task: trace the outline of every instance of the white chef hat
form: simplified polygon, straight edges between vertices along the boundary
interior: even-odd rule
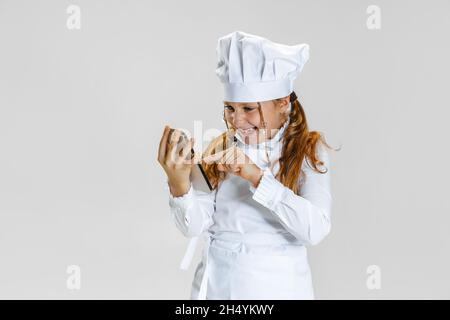
[[[217,49],[218,60],[216,74],[224,85],[224,100],[231,102],[251,102],[272,100],[290,95],[294,88],[293,83],[309,58],[309,44],[287,45],[275,43],[262,37],[239,31],[235,31],[218,39]]]

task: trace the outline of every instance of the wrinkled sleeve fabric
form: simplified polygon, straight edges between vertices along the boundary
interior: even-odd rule
[[[277,180],[269,169],[264,170],[264,173],[256,189],[250,185],[250,189],[253,194],[252,198],[259,203],[270,210],[279,220],[285,229],[306,245],[315,245],[322,241],[330,231],[331,227],[331,212],[332,200],[330,182],[330,162],[328,153],[323,146],[319,146],[317,153],[317,157],[324,162],[324,167],[319,165],[318,169],[323,172],[326,168],[327,172],[322,174],[312,169],[306,161],[303,166],[305,176],[299,179],[302,183],[299,196],[290,189]]]
[[[178,197],[174,197],[170,192],[170,188],[167,182],[166,189],[168,193],[170,212],[172,218],[177,228],[181,231],[183,235],[189,238],[199,236],[213,224],[212,216],[215,210],[215,192],[207,193],[196,190],[191,185],[187,193]]]

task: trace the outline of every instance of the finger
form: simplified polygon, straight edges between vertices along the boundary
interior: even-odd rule
[[[236,157],[237,159],[237,153],[236,148],[231,148],[227,154],[226,155],[225,160],[224,158],[224,163],[227,165],[232,165],[237,164]]]
[[[172,134],[169,143],[168,151],[166,155],[166,161],[168,156],[170,160],[171,161],[176,163],[178,156],[177,143],[181,135],[181,133],[179,130],[175,130]]]
[[[195,165],[196,164],[201,163],[201,153],[197,153],[199,152],[193,154],[195,155],[190,159],[184,160],[183,164],[191,165]]]
[[[181,142],[182,140],[182,133],[180,130],[176,129],[175,128],[172,134],[170,143],[175,146]]]
[[[196,164],[201,163],[203,159],[202,158],[202,153],[198,152],[195,152],[194,155],[193,160],[194,164]]]
[[[209,163],[216,162],[223,158],[224,155],[226,154],[227,150],[224,150],[208,156],[203,159],[203,160],[205,163]]]
[[[237,166],[228,164],[223,166],[225,166],[225,171],[233,173],[237,173],[239,170],[240,172],[240,170],[239,166]]]
[[[170,143],[174,144],[178,142],[180,138],[181,134],[181,131],[176,129],[173,129],[172,135],[171,135],[170,139]]]
[[[244,165],[252,163],[251,162],[250,158],[239,148],[238,147],[234,147],[235,154],[236,160],[236,164],[240,165]]]
[[[241,168],[236,166],[231,166],[230,169],[231,172],[235,174],[238,174],[240,172]]]
[[[163,133],[159,144],[158,159],[161,162],[163,162],[165,158],[167,146],[167,139],[169,135],[170,130],[170,126],[165,125]]]
[[[241,166],[241,163],[240,165],[235,157],[234,159],[229,162],[228,165],[230,171],[234,172],[238,171]]]
[[[227,166],[226,158],[227,160],[230,156],[230,151],[232,150],[228,149],[224,151],[221,158],[219,163],[223,164],[224,165],[226,170],[230,170],[229,169]]]
[[[193,138],[191,138],[183,147],[182,145],[181,153],[181,157],[184,159],[186,159],[188,155],[188,152],[190,155],[193,145]]]
[[[191,156],[189,161],[191,162],[189,163],[196,164],[201,163],[203,159],[202,160],[202,156],[203,156],[201,152],[195,152],[194,148],[195,144],[195,138],[192,138],[192,145],[190,150]]]

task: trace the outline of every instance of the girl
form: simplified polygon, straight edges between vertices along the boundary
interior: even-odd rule
[[[192,239],[182,264],[183,269],[187,268],[192,257],[197,239],[201,235],[205,235],[206,243],[201,261],[196,269],[191,292],[191,299],[313,299],[314,295],[306,246],[318,244],[330,231],[330,215],[332,200],[330,188],[329,158],[325,147],[329,147],[319,132],[309,131],[304,111],[293,89],[293,83],[309,57],[309,46],[305,44],[290,46],[275,43],[261,37],[237,31],[219,39],[217,48],[218,58],[217,74],[224,85],[225,93],[223,116],[228,130],[212,141],[201,158],[197,155],[191,160],[186,160],[195,141],[191,138],[184,147],[176,146],[182,132],[175,130],[169,139],[170,128],[166,126],[160,144],[158,160],[168,176],[169,204],[175,224],[184,235]],[[200,162],[213,187],[213,192],[207,193],[193,189],[189,179],[192,166]]]

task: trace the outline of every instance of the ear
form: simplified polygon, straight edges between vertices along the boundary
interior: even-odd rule
[[[290,96],[288,96],[286,97],[281,98],[278,100],[278,104],[280,109],[280,113],[285,114],[283,113],[287,113],[290,105]]]

